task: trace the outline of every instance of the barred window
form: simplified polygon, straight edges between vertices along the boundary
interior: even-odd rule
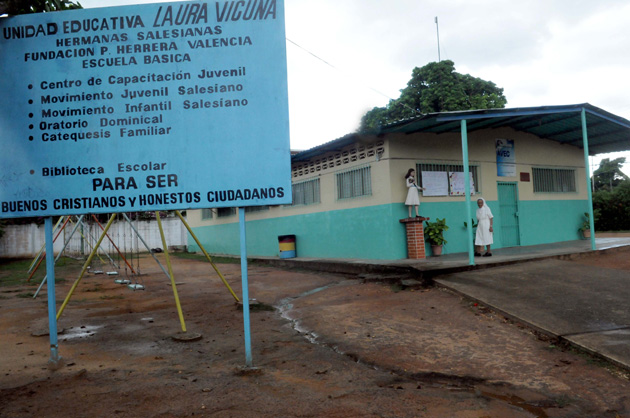
[[[245,207],[245,212],[247,213],[258,212],[262,211],[269,210],[269,206],[268,205],[265,205],[261,206],[253,206]]]
[[[313,204],[320,203],[320,179],[318,178],[316,179],[310,180],[298,183],[292,185],[292,192],[293,206],[300,205],[308,205]]]
[[[444,172],[447,177],[449,172],[464,172],[464,166],[455,161],[436,161],[438,162],[424,163],[417,163],[416,166],[417,182],[420,187],[423,187],[422,178],[422,171],[435,171]],[[469,169],[472,174],[474,185],[474,193],[480,193],[479,168],[477,164],[471,163],[469,165]]]
[[[202,209],[201,214],[201,219],[203,220],[212,219],[213,215],[212,214],[212,209]]]
[[[575,169],[539,168],[532,168],[532,175],[534,192],[545,193],[550,193],[554,192],[559,193],[565,193],[576,192]]]
[[[369,166],[367,166],[336,174],[337,188],[337,198],[342,199],[370,195],[372,194],[371,183],[371,171]]]
[[[236,208],[232,207],[228,208],[217,208],[217,218],[226,217],[232,216],[236,214]]]

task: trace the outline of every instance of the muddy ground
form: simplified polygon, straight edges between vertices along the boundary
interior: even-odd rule
[[[50,355],[47,327],[46,290],[36,299],[29,297],[37,287],[24,283],[0,287],[0,417],[460,417],[630,417],[630,382],[626,373],[597,359],[538,336],[531,331],[461,297],[439,288],[408,288],[346,276],[250,265],[250,296],[260,303],[252,306],[251,321],[253,368],[246,368],[242,310],[207,262],[196,259],[171,258],[188,336],[200,334],[201,340],[182,342],[171,338],[183,336],[171,285],[156,263],[147,254],[141,260],[139,281],[146,289],[134,291],[114,283],[115,276],[91,273],[82,280],[59,321],[59,350],[62,368],[53,372],[47,365]],[[80,263],[57,268],[57,298],[59,307],[79,273]],[[630,270],[629,252],[616,253],[577,261]],[[219,264],[219,268],[240,298],[240,264]],[[0,280],[9,269],[6,264],[0,266]]]

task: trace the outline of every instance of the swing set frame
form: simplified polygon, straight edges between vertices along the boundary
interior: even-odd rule
[[[102,231],[83,265],[80,273],[66,296],[55,317],[58,321],[72,297],[77,287],[89,269],[103,242],[107,238],[134,276],[138,273],[129,262],[110,236],[108,232],[118,214],[112,213],[104,227],[93,214],[92,217]],[[136,236],[140,240],[170,281],[179,318],[182,332],[186,333],[187,331],[180,299],[178,293],[163,226],[159,211],[156,210],[155,214],[159,230],[167,266],[165,269],[131,221],[127,214],[122,213],[123,218],[131,227]],[[241,301],[240,300],[192,230],[180,211],[176,210],[176,214],[200,248],[205,257],[237,303]],[[45,244],[29,267],[29,281],[46,256]],[[60,217],[55,226],[56,235],[53,241],[57,239],[62,231],[71,220],[71,216]],[[54,260],[55,263],[62,254],[84,217],[80,215],[70,235],[65,242],[63,248]],[[42,286],[47,282],[48,273],[42,281],[38,290],[34,297],[38,294]],[[137,288],[130,285],[128,286],[133,289]]]

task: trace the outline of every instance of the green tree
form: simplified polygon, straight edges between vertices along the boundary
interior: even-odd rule
[[[369,111],[362,117],[360,130],[364,131],[376,129],[380,126],[426,113],[463,110],[499,108],[505,107],[507,100],[503,94],[503,89],[496,86],[493,82],[474,77],[468,74],[464,75],[456,72],[454,62],[449,60],[438,62],[432,62],[420,68],[416,67],[412,72],[412,77],[398,99],[392,100],[384,107],[376,107]]]
[[[623,182],[629,181],[629,177],[621,171],[621,168],[626,161],[626,157],[620,157],[613,160],[606,158],[601,160],[599,168],[593,172],[593,181],[595,190],[605,190],[612,191]]]
[[[596,191],[593,195],[593,207],[600,212],[600,216],[595,225],[597,231],[630,231],[630,181],[623,181],[611,192],[606,189]]]
[[[78,1],[60,0],[8,0],[4,1],[0,1],[0,15],[4,14],[15,15],[33,13],[48,12],[75,9],[82,9],[82,7]]]

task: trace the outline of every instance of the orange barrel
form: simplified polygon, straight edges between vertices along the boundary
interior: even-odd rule
[[[278,237],[280,256],[280,258],[296,258],[296,235],[283,235]]]

